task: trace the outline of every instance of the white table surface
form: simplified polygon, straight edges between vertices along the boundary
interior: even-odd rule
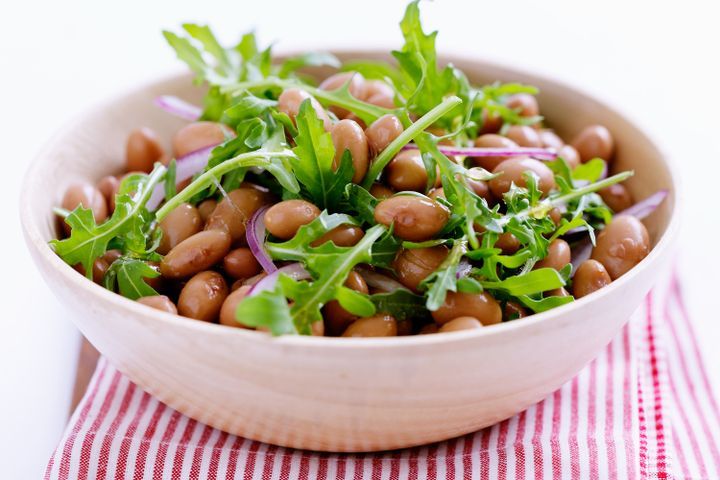
[[[265,42],[274,41],[279,49],[303,46],[398,46],[399,34],[396,26],[404,7],[403,1],[371,0],[360,2],[267,0],[263,2],[128,1],[117,3],[72,0],[61,2],[4,2],[0,8],[0,128],[3,202],[6,219],[0,240],[2,256],[2,318],[0,322],[0,405],[5,416],[0,433],[0,471],[6,479],[38,478],[65,425],[80,338],[68,315],[41,280],[24,248],[17,218],[17,202],[22,174],[38,147],[66,121],[106,97],[179,66],[160,35],[160,28],[176,28],[182,21],[209,22],[225,39],[233,41],[240,32],[256,28]],[[426,24],[440,29],[439,48],[444,51],[474,54],[545,73],[585,88],[627,111],[651,132],[663,140],[686,181],[680,196],[684,204],[684,223],[679,260],[689,304],[706,353],[708,367],[715,384],[720,386],[720,321],[715,303],[720,262],[715,244],[720,234],[718,199],[720,176],[720,62],[716,53],[720,40],[717,2],[687,0],[682,2],[638,1],[517,0],[513,2],[442,0],[424,5]]]

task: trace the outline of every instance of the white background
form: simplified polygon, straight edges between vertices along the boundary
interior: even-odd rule
[[[0,183],[4,219],[0,237],[2,297],[0,325],[0,470],[4,479],[38,478],[65,425],[79,338],[67,314],[53,298],[26,254],[17,219],[17,200],[23,171],[41,144],[69,119],[107,97],[180,66],[160,35],[160,28],[176,28],[182,21],[209,22],[227,42],[236,39],[240,32],[255,28],[264,42],[276,42],[278,49],[295,49],[305,46],[399,46],[398,24],[405,4],[399,0],[367,0],[363,2],[277,0],[221,2],[208,1],[108,2],[69,0],[58,2],[2,2],[0,34]],[[717,312],[720,222],[718,196],[720,181],[720,30],[716,24],[720,12],[715,1],[685,0],[681,2],[613,0],[599,2],[552,0],[476,1],[438,0],[423,7],[427,27],[440,29],[439,46],[441,51],[469,53],[544,73],[581,87],[622,108],[664,142],[683,176],[684,225],[679,258],[689,302],[716,386],[720,384],[720,319]]]

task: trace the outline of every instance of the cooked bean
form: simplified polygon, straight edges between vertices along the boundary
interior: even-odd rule
[[[499,235],[494,247],[501,249],[503,254],[507,255],[511,255],[518,251],[521,245],[519,241],[513,234],[508,232],[505,232]]]
[[[394,101],[393,96],[390,96],[382,94],[374,94],[366,99],[366,102],[383,108],[389,109],[393,109],[396,107]]]
[[[514,125],[509,127],[505,136],[521,147],[528,147],[537,148],[542,146],[542,142],[538,133],[535,129],[529,126],[521,125]]]
[[[591,125],[581,130],[571,143],[579,154],[580,158],[583,163],[597,157],[605,160],[609,162],[612,158],[614,151],[614,140],[612,135],[606,127],[599,125]]]
[[[552,268],[559,271],[571,261],[571,251],[567,242],[561,239],[555,239],[548,247],[548,252],[547,256],[535,264],[534,269],[545,268]]]
[[[558,150],[557,155],[562,158],[566,161],[571,170],[581,164],[580,157],[577,151],[573,146],[569,145],[564,145]]]
[[[482,122],[481,127],[479,133],[482,135],[491,133],[495,133],[499,132],[503,125],[503,119],[499,114],[495,113],[490,113],[489,114],[487,110],[483,110],[481,118]]]
[[[381,80],[370,80],[365,82],[365,92],[363,100],[369,103],[369,99],[375,96],[381,96],[388,97],[391,99],[393,98],[395,93],[392,87],[385,82]]]
[[[637,264],[648,255],[650,248],[650,242],[647,230],[643,224],[635,217],[624,215],[618,215],[598,234],[596,245],[593,249],[591,258],[603,264],[612,280],[617,279]]]
[[[565,145],[563,140],[552,130],[548,129],[543,129],[538,133],[540,138],[541,143],[544,148],[553,148],[557,150],[561,148]]]
[[[220,123],[203,121],[188,124],[182,128],[173,136],[172,143],[174,153],[177,158],[181,158],[195,151],[222,143],[228,139],[234,137],[234,133],[227,127]]]
[[[631,195],[624,185],[620,184],[616,184],[606,187],[598,191],[598,193],[609,208],[614,212],[620,212],[631,207],[634,203]]]
[[[439,328],[436,323],[432,323],[423,326],[418,333],[419,334],[421,335],[438,333],[439,329]]]
[[[272,206],[265,214],[265,224],[268,231],[273,235],[281,239],[287,240],[294,237],[300,227],[309,223],[320,215],[320,211],[316,206],[309,202],[302,200],[294,199],[280,202]]]
[[[442,187],[438,188],[435,188],[431,190],[428,194],[429,198],[436,200],[439,198],[446,198],[444,193],[444,189]]]
[[[102,258],[110,264],[111,264],[116,260],[122,256],[122,252],[118,249],[112,249],[107,251],[103,254],[101,258]]]
[[[269,204],[273,197],[268,193],[258,189],[247,186],[242,186],[239,188],[231,191],[227,195],[216,207],[206,222],[205,229],[208,230],[225,229],[230,235],[233,243],[245,243],[246,224],[255,212],[265,205]]]
[[[419,242],[431,239],[442,230],[449,218],[449,212],[447,208],[435,201],[425,197],[410,195],[397,195],[380,202],[375,208],[374,217],[377,222],[386,226],[394,225],[394,235],[405,240]]]
[[[148,128],[144,127],[132,131],[129,135],[126,146],[126,170],[130,172],[135,171],[149,173],[153,168],[155,162],[167,163],[167,158],[158,138],[155,132]]]
[[[375,156],[382,151],[404,131],[402,124],[396,116],[391,114],[386,114],[372,123],[365,131],[371,153]]]
[[[197,233],[202,229],[203,223],[198,210],[192,205],[187,203],[183,203],[170,212],[160,223],[159,225],[163,233],[160,244],[157,250],[159,254],[165,254],[184,240]]]
[[[528,314],[527,310],[520,304],[513,301],[509,301],[505,303],[503,310],[503,316],[504,320],[508,321],[526,317]]]
[[[359,318],[343,308],[338,301],[332,300],[323,307],[324,329],[332,336],[337,336],[343,333],[350,324]],[[351,271],[346,280],[344,285],[353,290],[366,294],[369,292],[368,287],[361,275],[354,271]]]
[[[535,96],[525,93],[518,93],[508,97],[505,103],[507,107],[517,111],[522,117],[533,117],[539,115],[539,108],[537,100]]]
[[[160,264],[160,271],[164,277],[175,279],[188,277],[209,268],[222,259],[230,249],[231,237],[225,230],[207,230],[199,232],[183,241],[169,251]]]
[[[573,277],[573,293],[576,298],[581,298],[610,284],[612,280],[602,263],[592,259],[588,259],[579,266]]]
[[[71,211],[75,210],[80,205],[87,209],[91,210],[96,223],[102,223],[107,217],[108,212],[105,198],[101,192],[97,188],[90,184],[84,183],[78,183],[70,186],[66,191],[61,204],[62,208]],[[70,227],[63,221],[63,226],[68,234],[70,233]]]
[[[562,219],[562,212],[556,207],[555,207],[548,212],[548,216],[553,222],[557,227],[560,223]]]
[[[419,285],[424,279],[438,268],[446,258],[448,254],[448,248],[441,246],[428,247],[413,249],[402,249],[397,255],[393,262],[392,266],[397,276],[400,283],[413,291],[417,291]]]
[[[498,235],[498,238],[493,247],[501,249],[504,255],[511,255],[518,251],[521,245],[519,241],[511,232],[505,232]],[[479,236],[479,239],[481,239],[481,235],[485,232],[485,228],[480,225],[475,224],[475,229]]]
[[[477,195],[483,198],[490,204],[494,203],[495,200],[491,192],[487,181],[479,180],[475,180],[471,178],[466,178],[467,184],[473,191]],[[470,168],[469,171],[472,176],[472,171],[476,168]]]
[[[479,294],[447,291],[445,302],[435,311],[430,313],[434,320],[440,325],[447,323],[457,317],[470,316],[478,319],[484,326],[496,324],[502,322],[502,312],[498,303],[489,293],[485,292]]]
[[[120,180],[115,176],[110,175],[102,178],[97,184],[97,188],[102,194],[106,201],[108,213],[112,213],[115,208],[115,196],[116,196],[120,186]]]
[[[226,273],[231,277],[235,279],[241,279],[253,277],[263,270],[257,260],[249,248],[242,247],[230,251],[223,259],[223,266]]]
[[[212,199],[206,199],[198,204],[197,209],[204,224],[208,219],[211,215],[215,209],[218,204],[216,200]]]
[[[104,277],[110,265],[111,264],[102,257],[99,257],[93,261],[92,270],[92,278],[93,282],[97,283],[102,285]],[[86,277],[86,271],[84,267],[81,263],[77,263],[72,267],[82,275]]]
[[[501,175],[489,181],[489,185],[492,192],[495,196],[499,198],[510,189],[511,184],[522,187],[526,186],[525,172],[532,172],[538,176],[538,189],[545,194],[548,194],[551,190],[555,188],[555,181],[553,171],[540,161],[534,159],[533,158],[512,158],[504,161],[496,167],[493,173],[502,173]]]
[[[474,143],[476,147],[483,148],[501,148],[508,149],[517,148],[518,145],[510,139],[496,134],[484,134],[477,138]],[[511,157],[503,156],[488,156],[486,157],[471,157],[472,161],[477,165],[489,171],[493,171],[499,164]]]
[[[223,277],[219,273],[211,271],[203,271],[193,276],[182,289],[178,301],[178,313],[183,316],[199,320],[211,322],[215,321],[228,294],[228,287]]]
[[[252,327],[246,325],[237,320],[236,313],[238,304],[246,297],[252,286],[241,286],[233,291],[225,299],[221,307],[219,317],[219,323],[226,326],[251,329]]]
[[[360,73],[351,71],[334,74],[328,77],[319,85],[320,90],[333,91],[340,89],[349,82],[348,89],[349,93],[354,97],[358,99],[362,99],[366,98],[366,82],[364,78]],[[332,106],[328,108],[340,119],[346,118],[351,112],[336,106]]]
[[[553,296],[566,297],[570,295],[567,290],[563,287],[559,287],[559,288],[548,291],[546,296]]]
[[[342,335],[344,337],[385,337],[397,335],[397,323],[393,317],[389,315],[378,315],[374,316],[358,319],[349,326]]]
[[[314,110],[318,118],[323,121],[325,130],[330,130],[332,123],[326,112],[317,100],[311,95],[305,91],[297,88],[289,88],[284,90],[278,98],[278,110],[288,115],[294,123],[299,112],[301,105],[305,100],[309,99]]]
[[[368,168],[368,142],[364,131],[355,121],[346,119],[334,124],[330,130],[335,150],[335,156],[333,160],[333,169],[337,169],[346,150],[351,154],[354,171],[352,182],[359,183],[364,177]]]
[[[364,235],[363,230],[359,227],[351,225],[341,225],[329,231],[311,243],[311,246],[317,247],[329,241],[333,242],[336,246],[343,247],[348,247],[356,245],[361,240]]]
[[[139,298],[136,300],[137,302],[152,308],[174,314],[178,314],[177,308],[173,302],[165,295],[155,295],[153,296],[148,296]]]
[[[451,320],[443,325],[438,329],[438,333],[443,333],[456,331],[467,330],[482,328],[483,324],[477,319],[473,317],[469,316],[462,316]]]
[[[394,195],[395,192],[391,189],[384,185],[379,183],[375,183],[369,188],[369,193],[375,197],[376,199],[381,200],[388,198]]]
[[[428,180],[428,175],[419,150],[407,150],[399,153],[385,168],[384,173],[387,183],[394,189],[398,191],[411,191],[424,192],[426,188]]]

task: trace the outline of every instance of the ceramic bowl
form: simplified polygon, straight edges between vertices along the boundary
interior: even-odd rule
[[[605,289],[560,308],[517,321],[471,331],[410,337],[349,339],[289,336],[274,338],[262,333],[192,320],[151,309],[110,292],[82,277],[53,253],[46,243],[55,236],[57,224],[51,208],[59,203],[68,184],[80,180],[95,181],[105,175],[122,171],[126,136],[131,129],[142,125],[152,127],[169,143],[170,135],[184,123],[153,106],[154,97],[167,93],[198,103],[202,93],[186,75],[178,75],[144,85],[112,100],[78,119],[53,138],[35,159],[26,176],[21,202],[21,217],[28,246],[48,285],[73,314],[76,325],[95,347],[135,383],[171,407],[199,421],[240,436],[289,447],[326,451],[369,451],[401,448],[457,437],[507,418],[549,395],[586,365],[619,331],[664,269],[677,228],[676,186],[668,162],[660,148],[638,126],[621,113],[590,96],[554,80],[476,59],[443,57],[463,69],[473,82],[518,81],[538,86],[541,109],[549,124],[567,139],[587,124],[600,123],[611,129],[617,143],[616,170],[634,169],[636,175],[626,183],[637,200],[665,188],[671,193],[661,207],[645,220],[654,250],[639,265]],[[338,53],[343,58],[384,57],[376,51]]]

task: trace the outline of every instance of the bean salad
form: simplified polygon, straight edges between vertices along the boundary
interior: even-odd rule
[[[60,239],[50,241],[53,251],[87,278],[145,306],[200,321],[281,334],[356,337],[404,336],[484,328],[562,306],[611,284],[648,256],[652,243],[642,220],[660,204],[668,192],[661,191],[637,203],[623,182],[633,174],[614,170],[615,139],[603,125],[578,125],[579,134],[563,139],[542,116],[535,87],[512,82],[475,86],[454,65],[439,65],[435,49],[436,32],[425,34],[420,23],[419,0],[410,3],[400,24],[404,43],[392,62],[357,60],[343,63],[329,53],[308,53],[276,62],[270,48],[259,49],[254,34],[245,34],[237,45],[223,48],[207,26],[185,24],[181,35],[164,31],[167,42],[208,89],[202,108],[168,95],[157,98],[157,106],[187,121],[167,145],[152,128],[141,126],[127,134],[124,172],[112,172],[95,182],[70,185],[55,212],[62,224]],[[319,80],[309,74],[319,68],[336,72]]]

